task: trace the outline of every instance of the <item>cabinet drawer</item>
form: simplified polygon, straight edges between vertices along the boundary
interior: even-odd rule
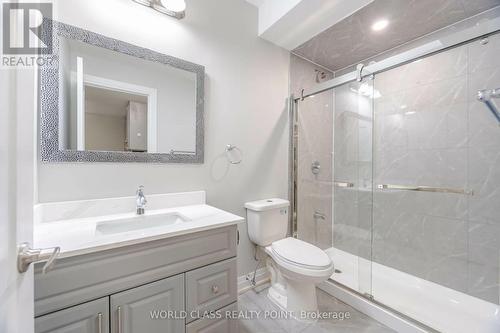
[[[237,277],[236,258],[227,260],[185,273],[186,274],[186,309],[188,313],[187,322],[190,322],[198,318],[197,314],[207,311],[217,310],[234,302],[237,300]]]
[[[64,333],[109,333],[109,297],[105,297],[100,299],[79,305],[53,313],[36,318],[35,319],[35,333],[47,333],[51,332]]]
[[[227,312],[237,311],[238,309],[237,303],[233,303],[233,304],[224,308],[220,310],[221,318],[213,319],[200,319],[191,323],[186,326],[186,333],[237,333],[239,330],[239,321],[236,319],[232,319],[227,317]]]
[[[121,333],[138,333],[142,332],[153,333],[179,333],[184,332],[185,326],[184,319],[179,319],[169,318],[166,314],[170,311],[180,314],[184,309],[184,274],[179,275],[128,290],[117,294],[111,295],[110,299],[111,307],[111,331]]]

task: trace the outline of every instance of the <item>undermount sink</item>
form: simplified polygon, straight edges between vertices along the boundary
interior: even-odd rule
[[[171,213],[148,215],[139,215],[132,217],[98,222],[96,226],[96,232],[103,234],[113,234],[145,229],[160,227],[164,227],[170,225],[178,224],[190,221],[189,219],[176,212]]]

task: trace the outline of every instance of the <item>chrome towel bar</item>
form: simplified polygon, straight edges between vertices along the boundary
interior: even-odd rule
[[[381,190],[393,190],[416,191],[426,192],[445,193],[450,193],[468,195],[472,195],[474,194],[473,190],[466,189],[446,188],[437,187],[423,186],[409,186],[399,185],[385,184],[381,184],[376,187]]]

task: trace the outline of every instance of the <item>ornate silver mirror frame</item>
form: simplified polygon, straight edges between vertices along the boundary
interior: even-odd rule
[[[56,21],[45,19],[43,25],[43,40],[52,40],[53,55],[42,55],[44,59],[44,65],[40,66],[39,73],[38,87],[40,104],[39,135],[40,144],[39,159],[43,162],[134,162],[157,163],[204,163],[204,84],[205,70],[203,66],[134,45]],[[60,36],[146,60],[163,64],[191,72],[196,74],[196,154],[167,153],[123,152],[60,150],[59,145],[59,62],[58,64]]]

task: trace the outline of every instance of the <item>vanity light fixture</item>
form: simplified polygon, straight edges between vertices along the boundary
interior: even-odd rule
[[[180,19],[184,18],[185,16],[186,5],[185,0],[131,0],[140,4],[151,8],[166,15]]]
[[[371,29],[374,31],[379,31],[383,30],[389,25],[389,21],[386,19],[382,19],[377,21],[371,26]]]

